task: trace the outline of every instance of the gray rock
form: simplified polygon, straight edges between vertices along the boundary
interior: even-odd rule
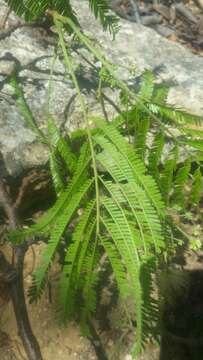
[[[53,37],[48,37],[42,30],[29,27],[20,27],[0,41],[0,154],[8,173],[14,176],[32,167],[44,165],[48,158],[47,149],[36,141],[35,135],[27,127],[13,99],[13,91],[8,81],[9,75],[16,64],[18,77],[25,93],[25,97],[41,129],[46,129],[47,96],[49,85],[49,75],[54,50],[53,43]],[[121,19],[119,32],[113,41],[111,34],[103,32],[100,25],[89,12],[88,3],[84,1],[73,0],[74,7],[80,17],[83,28],[92,36],[97,35],[97,41],[110,60],[121,66],[117,73],[123,80],[129,80],[131,84],[135,81],[127,68],[136,65],[138,76],[145,68],[155,70],[158,74],[157,81],[167,81],[173,84],[168,97],[168,102],[196,114],[203,115],[203,58],[193,54],[179,44],[171,42],[160,36],[153,30]],[[70,131],[84,124],[80,105],[70,78],[66,75],[63,62],[57,59],[54,65],[52,80],[52,93],[50,103],[50,110],[56,120],[58,125]],[[90,107],[90,112],[97,115],[102,113],[101,108],[95,98],[95,91],[97,87],[97,78],[83,60],[83,67],[77,70],[80,86],[86,96],[86,100]],[[108,89],[107,93],[113,100],[117,99],[117,94]],[[0,0],[0,18],[5,9],[4,1]],[[78,62],[77,57],[73,52],[74,64],[76,70]],[[111,116],[114,112],[113,107],[109,104],[107,108]],[[10,22],[15,21],[16,17],[12,14]],[[87,51],[82,49],[83,55],[88,56]],[[3,168],[0,161],[0,171],[4,174]]]

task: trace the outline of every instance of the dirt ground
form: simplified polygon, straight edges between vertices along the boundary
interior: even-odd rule
[[[29,316],[33,331],[38,340],[42,352],[43,360],[96,360],[98,359],[93,346],[87,337],[82,336],[78,324],[72,322],[66,328],[60,327],[57,321],[57,316],[55,312],[54,300],[50,304],[48,290],[47,289],[38,304],[29,304],[27,295],[27,303]],[[18,335],[16,323],[11,301],[5,300],[0,302],[0,360],[25,360],[27,359],[20,339]],[[128,344],[122,342],[115,344],[114,339],[116,335],[110,332],[106,332],[102,337],[105,349],[108,352],[109,360],[132,360],[129,349],[129,344],[133,342],[132,333],[126,336]],[[24,276],[25,292],[27,293],[32,281],[32,273],[34,268],[33,263],[36,267],[35,258],[38,258],[42,250],[43,245],[35,245],[34,249],[30,249],[27,254],[25,260],[25,271]],[[149,346],[144,355],[136,359],[138,360],[158,360],[159,353],[158,348]],[[55,265],[50,275],[51,284],[56,280],[58,272]],[[114,321],[117,321],[120,316],[119,312],[115,310]],[[53,298],[55,297],[53,288]]]
[[[28,311],[33,331],[39,342],[44,360],[63,360],[67,359],[72,360],[96,360],[97,358],[93,348],[89,340],[81,335],[79,327],[74,323],[70,323],[67,328],[60,327],[57,322],[57,318],[53,308],[55,307],[50,303],[47,291],[45,292],[38,304],[28,304]],[[3,341],[0,341],[0,360],[6,360],[12,359],[21,360],[26,359],[22,344],[18,335],[15,318],[11,302],[6,301],[1,305],[0,312],[0,329],[3,334],[0,333],[0,337]],[[27,255],[25,261],[25,289],[26,293],[31,283],[31,273],[33,269],[33,252],[31,249]],[[34,252],[39,254],[39,246],[35,246]]]

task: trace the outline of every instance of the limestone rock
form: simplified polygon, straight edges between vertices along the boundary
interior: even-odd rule
[[[48,91],[50,68],[54,51],[53,38],[48,36],[40,29],[29,27],[20,27],[0,41],[0,157],[4,162],[4,168],[0,160],[0,171],[5,176],[5,171],[12,176],[19,174],[30,168],[43,165],[47,162],[48,156],[47,149],[36,141],[35,135],[26,126],[13,98],[13,91],[8,80],[14,66],[17,67],[19,81],[25,93],[25,97],[41,129],[46,128],[47,95]],[[136,82],[136,78],[132,78],[127,67],[135,64],[139,76],[145,68],[154,70],[158,75],[157,81],[166,81],[172,84],[168,99],[168,102],[196,114],[203,114],[203,58],[193,54],[179,44],[171,42],[160,36],[154,30],[124,20],[120,21],[120,29],[114,41],[111,34],[103,32],[99,22],[90,14],[87,1],[72,0],[74,7],[81,19],[81,23],[85,31],[92,36],[96,34],[97,40],[110,60],[121,66],[118,75],[132,84]],[[50,110],[59,125],[70,131],[83,124],[82,114],[72,82],[65,72],[62,60],[57,60],[54,65]],[[86,67],[85,60],[78,77],[81,87],[94,114],[101,114],[101,108],[94,96],[97,85],[97,76]],[[0,0],[0,18],[5,10],[5,1]],[[115,100],[117,95],[110,90],[107,90],[109,96]],[[10,22],[16,21],[16,16],[12,14]],[[108,110],[113,115],[113,109],[109,104]],[[77,68],[77,58],[74,54],[76,60],[74,64]],[[84,48],[82,53],[86,55],[86,51]]]

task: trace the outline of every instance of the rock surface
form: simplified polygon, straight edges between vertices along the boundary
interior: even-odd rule
[[[46,125],[47,95],[49,84],[49,76],[53,53],[54,53],[53,38],[48,36],[40,29],[29,27],[19,27],[8,36],[0,40],[0,160],[0,168],[1,174],[15,176],[30,168],[44,165],[48,158],[47,149],[36,141],[35,135],[26,126],[12,96],[13,91],[7,80],[15,64],[17,66],[18,78],[24,90],[26,98],[42,130]],[[169,93],[168,101],[193,113],[203,115],[203,58],[193,54],[179,44],[173,43],[163,38],[151,29],[121,19],[121,28],[114,41],[111,35],[103,32],[99,24],[88,11],[88,2],[84,1],[73,0],[74,7],[80,16],[83,28],[91,35],[96,35],[108,58],[121,66],[119,74],[124,80],[129,80],[129,73],[125,67],[135,64],[138,75],[146,68],[155,70],[158,75],[158,81],[166,81],[173,84]],[[65,74],[63,61],[57,60],[54,66],[51,101],[50,102],[50,109],[59,124],[70,130],[76,128],[82,124],[81,112],[74,88],[70,80]],[[97,84],[97,80],[88,68],[83,67],[79,77],[80,85],[86,93],[92,112],[99,114],[101,110],[95,99],[94,94]],[[0,19],[5,10],[5,1],[0,0]],[[9,20],[11,24],[17,20],[13,13]],[[109,90],[109,95],[115,96]],[[108,110],[112,111],[110,105]],[[4,160],[4,167],[1,165]]]

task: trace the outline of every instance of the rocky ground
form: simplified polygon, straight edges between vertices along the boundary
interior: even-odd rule
[[[46,126],[46,118],[45,114],[50,64],[54,49],[55,37],[47,34],[43,29],[23,25],[10,32],[0,34],[0,125],[1,129],[0,136],[0,167],[1,173],[13,176],[20,174],[33,167],[38,167],[45,164],[47,160],[47,149],[37,142],[33,133],[26,127],[13,98],[13,91],[9,83],[9,75],[16,64],[17,66],[17,74],[24,91],[26,98],[41,129]],[[100,46],[109,59],[120,66],[118,73],[121,78],[133,84],[144,69],[152,69],[157,77],[157,82],[166,82],[171,85],[168,97],[168,102],[196,114],[203,115],[203,58],[193,53],[179,44],[168,40],[150,28],[125,20],[120,21],[120,30],[114,41],[109,33],[104,33],[98,21],[90,14],[87,2],[80,2],[73,0],[72,2],[84,29],[91,36],[97,32]],[[62,62],[57,60],[54,68],[52,94],[50,104],[50,110],[58,124],[69,131],[81,126],[81,113],[71,80],[65,78],[65,70]],[[83,61],[84,66],[78,77],[84,94],[88,94],[87,99],[91,113],[99,115],[102,111],[95,97],[95,92],[98,84],[94,73],[89,65]],[[19,20],[11,13],[6,26],[13,26]],[[6,10],[4,1],[0,0],[0,19]],[[115,101],[116,93],[106,89],[106,94]],[[132,68],[136,66],[136,75],[132,77],[128,69]],[[112,106],[106,103],[107,109],[110,115],[114,113]],[[87,51],[81,50],[82,55],[88,56]]]
[[[110,0],[111,7],[118,15],[130,21],[143,24],[152,28],[163,36],[173,41],[179,42],[193,51],[202,54],[203,46],[203,0],[186,0],[182,1],[172,0],[158,0]]]

